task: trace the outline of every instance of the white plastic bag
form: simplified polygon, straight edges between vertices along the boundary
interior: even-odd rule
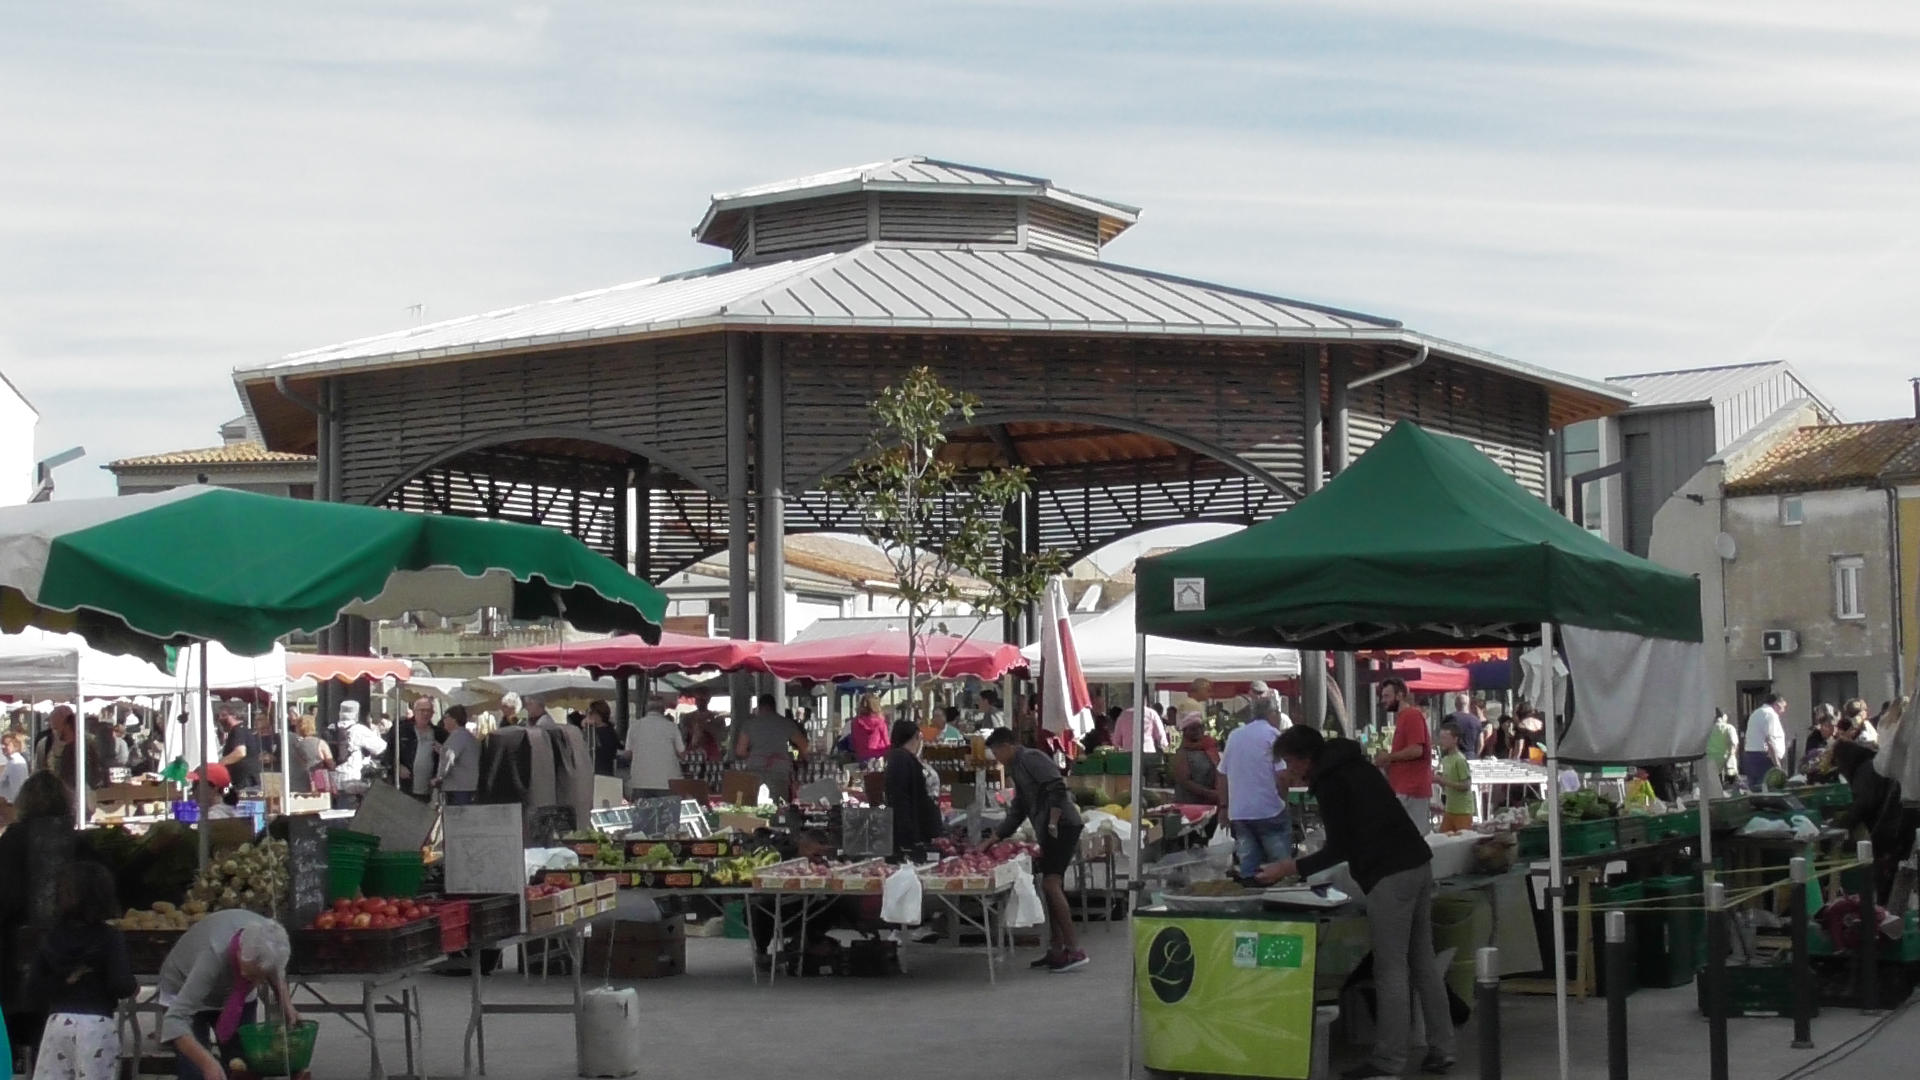
[[[1045,910],[1036,890],[1031,872],[1022,872],[1014,880],[1011,897],[1012,901],[1007,923],[1015,929],[1040,925],[1046,921]]]
[[[888,876],[883,887],[882,921],[905,926],[915,926],[920,924],[922,915],[922,886],[918,873],[910,866],[903,865]]]

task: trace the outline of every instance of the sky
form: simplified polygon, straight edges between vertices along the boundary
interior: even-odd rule
[[[112,493],[106,460],[216,443],[216,425],[240,412],[230,373],[300,349],[722,261],[688,237],[711,193],[906,153],[1046,175],[1067,188],[1144,207],[1141,223],[1107,249],[1112,260],[1389,316],[1420,331],[1585,377],[1786,357],[1853,420],[1908,413],[1920,256],[1920,4],[1738,0],[1342,0],[1338,3],[1046,3],[484,3],[335,2],[324,5],[66,1],[0,5],[0,368],[39,410],[42,454],[84,444],[88,457],[58,472],[60,498]]]

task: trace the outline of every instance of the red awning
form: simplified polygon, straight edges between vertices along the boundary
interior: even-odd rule
[[[1377,678],[1397,677],[1405,681],[1409,691],[1419,693],[1437,693],[1468,690],[1471,686],[1469,669],[1423,658],[1416,657],[1393,661],[1390,672],[1381,672]]]
[[[547,669],[585,668],[596,675],[758,670],[757,659],[765,643],[663,632],[657,646],[632,635],[593,641],[496,651],[491,664],[494,674]]]
[[[378,680],[387,678],[408,679],[414,674],[412,666],[408,661],[390,658],[288,653],[286,657],[287,675],[291,679],[312,678],[318,681],[336,680],[343,682],[353,682],[363,677]]]
[[[1459,648],[1436,648],[1401,650],[1374,650],[1363,655],[1375,660],[1397,662],[1411,660],[1437,661],[1460,665],[1505,660],[1509,659],[1509,650],[1504,648],[1482,647],[1463,647]]]
[[[804,679],[824,681],[842,678],[869,679],[887,676],[906,678],[908,671],[908,635],[898,630],[819,640],[795,645],[767,645],[760,654],[757,667],[783,680]],[[974,677],[990,681],[1026,664],[1017,646],[976,642],[944,635],[923,635],[915,652],[913,667],[918,675],[946,678]]]

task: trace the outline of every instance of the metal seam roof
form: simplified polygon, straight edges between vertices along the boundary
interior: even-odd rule
[[[1069,332],[1426,344],[1471,363],[1624,403],[1632,399],[1623,387],[1580,379],[1408,331],[1396,321],[1110,263],[1047,252],[865,245],[781,262],[723,265],[668,277],[660,277],[293,353],[279,361],[235,372],[239,382],[398,365],[605,339],[632,338],[707,328],[879,329],[906,331]]]
[[[1693,369],[1611,376],[1606,381],[1633,390],[1635,407],[1644,409],[1703,404],[1718,406],[1756,384],[1783,373],[1791,378],[1830,415],[1837,415],[1833,405],[1815,389],[1785,359]]]

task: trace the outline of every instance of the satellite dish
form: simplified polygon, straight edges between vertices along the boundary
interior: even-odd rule
[[[1725,561],[1733,561],[1737,554],[1737,546],[1733,537],[1725,532],[1720,532],[1716,537],[1714,543],[1716,551],[1721,559]]]

